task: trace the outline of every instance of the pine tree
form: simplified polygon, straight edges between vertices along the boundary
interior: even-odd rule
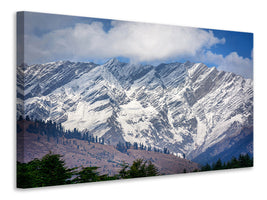
[[[150,160],[149,163],[147,167],[146,168],[146,176],[155,176],[159,175],[159,171],[158,170],[155,166],[155,164],[154,166]]]
[[[99,173],[99,172],[95,171],[100,167],[86,167],[84,168],[83,166],[82,170],[75,174],[78,176],[71,182],[76,183],[82,183],[91,182],[95,182],[100,180]]]
[[[135,141],[133,145],[134,147],[134,149],[138,150],[138,145]]]
[[[211,166],[207,163],[206,165],[201,168],[201,171],[210,171],[211,170]]]
[[[61,156],[57,154],[52,154],[50,151],[50,153],[44,156],[41,161],[40,169],[40,173],[43,181],[42,186],[46,186],[59,185],[66,184],[66,180],[70,178],[71,178],[72,174],[71,171],[73,171],[68,169],[65,167],[65,163],[62,159],[61,161]]]
[[[124,144],[125,143],[120,142],[116,145],[116,149],[121,152],[124,153],[128,152],[127,151],[127,149]]]
[[[218,160],[215,164],[213,168],[213,170],[218,170],[223,169],[222,163],[221,159],[218,159]]]
[[[72,176],[74,172],[75,168],[67,169],[69,168],[65,167],[65,163],[62,159],[61,161],[61,156],[57,154],[52,154],[50,151],[50,153],[44,156],[41,160],[37,159],[34,160],[28,163],[17,163],[17,187],[22,188],[27,188],[47,186],[60,185],[69,183],[69,180]]]
[[[127,163],[123,163],[122,167],[123,167],[119,174],[121,178],[135,178],[140,177],[155,176],[159,175],[159,172],[157,168],[153,165],[151,161],[148,163],[142,159],[136,159],[130,167]]]

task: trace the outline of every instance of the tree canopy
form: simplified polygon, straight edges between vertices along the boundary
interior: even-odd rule
[[[35,160],[28,162],[30,163],[23,163],[17,162],[17,187],[22,188],[41,187],[46,186],[50,186],[67,184],[69,179],[71,178],[75,169],[74,167],[70,169],[65,166],[65,162],[60,158],[63,157],[57,154],[52,154],[50,151],[50,153],[46,155],[41,159],[33,159]]]
[[[218,159],[217,162],[216,162],[211,165],[207,164],[204,166],[202,166],[201,171],[219,170],[224,169],[242,168],[247,167],[252,167],[253,165],[253,158],[252,158],[247,154],[240,154],[238,158],[234,157],[229,161],[225,163],[226,162],[222,163],[221,159]]]
[[[65,166],[65,162],[60,154],[52,154],[51,152],[40,159],[35,159],[27,163],[23,163],[17,162],[17,188],[28,188],[50,186],[81,183],[102,181],[129,178],[152,176],[160,175],[157,168],[150,162],[144,161],[142,159],[138,159],[130,166],[125,163],[122,166],[122,168],[118,174],[111,176],[104,174],[100,175],[97,169],[100,168],[96,166],[88,167],[81,167],[81,169],[75,168],[68,168]]]
[[[153,165],[151,161],[148,162],[143,160],[144,159],[138,159],[133,162],[132,166],[130,166],[127,164],[123,164],[123,168],[122,169],[119,173],[121,178],[133,178],[142,177],[155,176],[159,175],[159,172],[157,168]]]

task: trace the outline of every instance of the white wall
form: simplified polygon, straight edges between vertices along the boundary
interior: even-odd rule
[[[222,1],[206,0],[198,1],[186,0],[182,2],[166,0],[160,2],[155,0],[150,1],[140,0],[129,1],[123,0],[106,0],[84,1],[80,0],[64,1],[47,0],[43,1],[12,0],[1,3],[1,58],[1,85],[1,110],[1,141],[0,145],[1,151],[1,163],[0,194],[2,199],[61,199],[145,199],[254,199],[263,199],[267,196],[265,191],[266,187],[266,143],[267,139],[266,126],[267,122],[265,114],[266,110],[266,62],[266,39],[267,35],[266,26],[266,5],[257,1],[241,1],[226,0]],[[251,169],[231,170],[230,171],[179,175],[133,180],[79,185],[75,186],[57,187],[44,189],[22,190],[15,189],[15,55],[15,12],[21,10],[62,14],[126,20],[198,27],[251,32],[254,32],[254,48],[255,124],[254,138],[255,156],[255,167]]]

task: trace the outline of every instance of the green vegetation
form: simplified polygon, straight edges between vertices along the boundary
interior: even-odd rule
[[[40,120],[35,119],[35,120],[29,118],[31,117],[27,116],[26,116],[25,120],[31,122],[26,130],[30,133],[38,134],[44,136],[42,135],[46,135],[49,142],[51,136],[51,138],[53,138],[57,139],[61,137],[64,137],[68,139],[75,139],[88,141],[89,145],[91,143],[98,143],[103,144],[105,143],[104,138],[91,135],[87,133],[82,134],[82,133],[75,128],[74,129],[73,131],[69,130],[65,130],[62,126],[61,123],[58,124],[50,120],[46,121]],[[17,125],[17,133],[18,133],[23,130]],[[17,122],[22,121],[24,120],[22,116],[20,116]]]
[[[56,154],[52,154],[51,152],[40,159],[35,159],[27,163],[23,163],[17,162],[17,188],[29,188],[60,185],[92,182],[121,179],[141,177],[154,176],[159,175],[158,169],[150,162],[143,161],[141,158],[133,162],[132,167],[124,163],[120,172],[113,176],[109,176],[106,174],[100,175],[97,171],[98,167],[95,166],[91,167],[82,167],[80,171],[78,168],[68,168],[65,166],[65,162],[60,155]]]
[[[61,123],[58,124],[50,120],[46,121],[36,119],[32,119],[28,116],[26,116],[25,120],[31,122],[26,130],[30,133],[38,134],[43,136],[47,136],[47,140],[49,143],[50,139],[50,138],[54,138],[58,141],[59,138],[63,137],[69,139],[75,139],[87,141],[88,141],[89,145],[90,143],[109,144],[109,142],[104,143],[106,142],[105,141],[104,137],[98,137],[88,133],[83,133],[74,128],[74,130],[66,130],[62,127]],[[154,147],[153,150],[151,146],[148,146],[148,147],[141,143],[139,144],[135,142],[132,144],[129,142],[119,142],[116,146],[115,148],[119,151],[123,153],[127,153],[127,150],[130,149],[140,150],[151,151],[167,154],[170,154],[170,152],[166,147],[162,149],[161,149]],[[21,128],[17,123],[17,131],[18,133],[23,130]],[[22,116],[20,116],[18,120],[18,122],[24,120]],[[77,148],[79,148],[78,145]]]
[[[202,166],[201,171],[208,171],[215,170],[230,169],[237,168],[252,167],[253,165],[253,158],[249,158],[251,157],[247,154],[244,155],[240,154],[238,159],[234,157],[228,162],[226,163],[222,163],[221,159],[218,159],[217,162],[216,162],[211,165],[207,164],[204,166]]]
[[[66,167],[65,162],[62,158],[62,156],[57,154],[52,154],[51,152],[40,159],[35,159],[27,163],[23,163],[17,162],[17,188],[28,188],[50,186],[81,183],[102,181],[109,180],[124,179],[142,177],[155,176],[160,175],[158,169],[153,165],[151,161],[147,161],[140,159],[135,160],[131,166],[125,162],[121,166],[121,170],[116,174],[112,176],[105,174],[101,174],[97,171],[99,167],[95,166],[90,167],[70,168]],[[31,133],[38,134],[37,141],[39,141],[41,136],[47,136],[47,141],[50,138],[55,138],[58,144],[58,138],[63,137],[68,139],[75,138],[75,139],[88,141],[88,143],[98,143],[104,145],[105,143],[104,138],[95,137],[86,133],[82,135],[76,128],[72,131],[64,130],[60,124],[53,123],[52,121],[47,121],[47,122],[35,120],[27,123],[29,124],[27,131]],[[233,157],[229,162],[224,162],[220,159],[216,162],[212,164],[207,164],[200,169],[194,171],[206,171],[237,168],[248,167],[253,166],[253,159],[247,154],[245,155],[241,155],[237,158]],[[127,142],[121,142],[117,144],[116,149],[123,153],[127,153],[127,149],[132,149],[149,151],[153,151],[166,154],[170,153],[168,149],[164,147],[163,151],[156,148],[152,149],[150,146],[146,146],[141,143],[140,144]],[[22,128],[17,124],[17,131],[21,132]],[[82,148],[74,141],[78,149]],[[26,116],[26,120],[30,121],[30,118]],[[184,169],[183,173],[187,173],[187,169]],[[19,120],[23,120],[22,116]],[[183,155],[184,159],[185,155]]]
[[[148,162],[141,159],[137,159],[137,160],[133,162],[132,166],[128,166],[130,165],[124,163],[122,166],[123,167],[121,171],[119,172],[119,176],[122,178],[133,178],[142,177],[155,176],[159,175],[159,171],[158,170],[151,162],[151,161]]]
[[[60,185],[69,183],[69,181],[73,174],[74,170],[74,168],[72,169],[68,169],[65,165],[64,161],[60,159],[62,157],[59,155],[50,153],[46,155],[41,159],[42,160],[36,159],[33,160],[28,163],[23,163],[17,162],[17,187],[22,188],[27,188],[47,186]]]

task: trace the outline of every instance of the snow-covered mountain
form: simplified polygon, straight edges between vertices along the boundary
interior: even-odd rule
[[[242,129],[253,127],[253,81],[229,72],[219,71],[214,67],[210,68],[200,63],[181,63],[161,64],[157,66],[123,63],[114,58],[102,65],[98,65],[93,63],[56,62],[45,64],[19,67],[17,75],[18,92],[18,113],[23,115],[45,120],[51,120],[62,124],[65,129],[72,129],[76,128],[85,132],[105,138],[105,141],[111,144],[116,144],[120,141],[138,142],[148,146],[163,148],[167,147],[172,153],[185,154],[187,158],[194,159],[206,152],[213,156],[217,155],[231,148],[243,139]],[[243,145],[251,146],[252,140]],[[230,143],[228,138],[234,138]],[[24,97],[24,104],[21,103]]]

